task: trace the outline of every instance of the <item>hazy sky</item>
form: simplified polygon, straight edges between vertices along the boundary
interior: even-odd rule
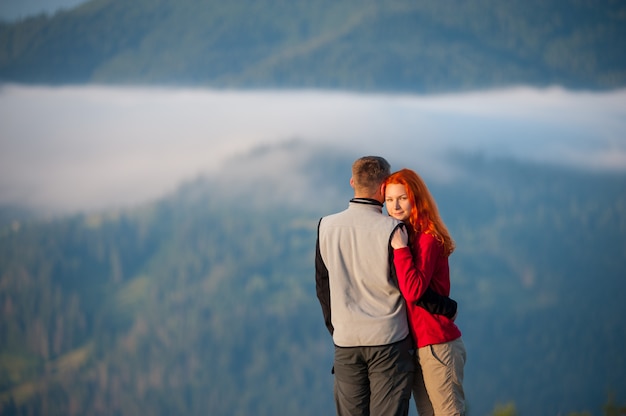
[[[626,90],[604,93],[574,93],[558,89],[541,90],[522,88],[441,96],[371,95],[317,91],[253,92],[186,89],[79,87],[30,87],[9,85],[0,88],[0,204],[24,204],[62,212],[133,204],[160,196],[201,173],[219,172],[225,162],[257,146],[275,144],[294,139],[331,147],[357,155],[382,154],[397,168],[406,166],[448,174],[442,154],[454,150],[576,166],[582,169],[606,169],[626,171]],[[277,170],[278,163],[256,168],[257,172]]]

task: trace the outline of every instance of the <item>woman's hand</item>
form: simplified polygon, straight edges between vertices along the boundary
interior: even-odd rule
[[[396,229],[392,235],[391,241],[391,245],[393,249],[397,249],[409,246],[408,245],[408,234],[405,226],[401,226]]]

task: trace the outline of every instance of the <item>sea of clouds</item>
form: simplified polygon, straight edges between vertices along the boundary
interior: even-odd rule
[[[52,15],[61,10],[67,10],[86,2],[88,0],[0,0],[0,20],[6,21],[10,22],[41,14],[47,14]]]
[[[609,170],[626,172],[626,90],[606,92],[573,92],[558,88],[534,89],[523,87],[499,90],[427,96],[363,94],[333,91],[223,91],[203,89],[121,88],[99,86],[51,87],[5,85],[0,87],[0,205],[19,205],[60,213],[131,205],[159,197],[174,189],[182,182],[202,174],[217,175],[232,160],[260,146],[271,146],[295,140],[358,156],[368,154],[384,155],[397,168],[406,166],[444,176],[453,172],[445,157],[450,151],[563,165],[588,170]],[[253,174],[286,177],[284,165],[269,163],[265,166],[255,166]]]

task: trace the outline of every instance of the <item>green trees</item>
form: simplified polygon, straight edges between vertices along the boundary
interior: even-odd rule
[[[330,1],[253,2],[246,0],[226,3],[217,1],[180,0],[176,1],[94,1],[52,17],[38,16],[13,24],[0,23],[0,81],[9,82],[42,83],[87,83],[191,85],[236,88],[337,88],[350,90],[432,92],[490,88],[523,84],[539,86],[561,85],[573,88],[602,89],[623,87],[626,82],[626,62],[619,40],[625,37],[623,3],[605,0],[591,3],[576,1],[511,1],[507,2],[476,0],[452,4],[447,2],[397,0],[365,4],[356,0]]]
[[[617,416],[626,414],[626,405],[618,406],[614,401],[614,396],[610,394],[606,403],[602,408],[602,412],[598,414],[605,416]],[[515,405],[513,402],[505,404],[500,404],[496,405],[491,416],[518,416]],[[584,411],[580,412],[572,412],[568,413],[568,416],[591,416],[599,413],[593,413],[589,411]]]
[[[132,210],[66,218],[48,222],[22,221],[17,228],[6,222],[0,234],[0,413],[25,414],[47,412],[65,414],[259,414],[332,414],[332,344],[314,294],[313,263],[317,219],[331,210],[329,200],[301,207],[270,203],[250,208],[252,194],[245,205],[216,189],[215,183],[200,180],[153,204]],[[459,182],[430,184],[459,248],[451,258],[453,293],[462,311],[458,318],[468,350],[466,388],[471,414],[556,414],[602,407],[608,387],[622,393],[624,366],[621,348],[625,340],[620,297],[605,294],[623,292],[624,257],[618,255],[625,245],[623,175],[595,174],[471,159],[455,161],[466,173]],[[611,415],[623,410],[616,404],[625,399],[620,395],[604,410]],[[344,178],[331,177],[329,183],[343,183]],[[346,201],[335,201],[335,210],[345,206]],[[329,165],[327,172],[343,172]],[[494,408],[494,403],[515,403]]]

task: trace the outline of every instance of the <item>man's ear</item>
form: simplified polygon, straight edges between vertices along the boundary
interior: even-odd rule
[[[382,197],[384,201],[385,195],[385,185],[383,182],[380,187],[380,194]]]
[[[353,189],[354,187],[354,180],[352,176],[350,179],[350,185]]]

